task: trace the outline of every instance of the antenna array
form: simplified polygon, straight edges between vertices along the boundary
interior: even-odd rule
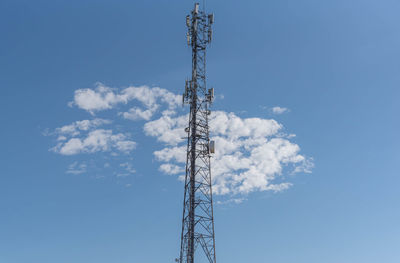
[[[206,48],[212,39],[212,29],[211,27],[214,22],[214,15],[206,13],[198,8],[200,4],[196,3],[194,8],[190,15],[186,16],[186,24],[188,28],[187,41],[192,50],[192,75],[191,79],[186,81],[183,97],[183,103],[190,105],[189,125],[185,130],[187,133],[187,156],[182,226],[180,258],[176,261],[182,263],[194,263],[195,252],[199,245],[210,263],[216,263],[213,206],[212,192],[211,169],[210,163],[211,155],[215,150],[215,143],[209,139],[209,123],[210,107],[214,98],[214,89],[207,89],[206,82]]]

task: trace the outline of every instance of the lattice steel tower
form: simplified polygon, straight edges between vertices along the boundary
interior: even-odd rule
[[[204,10],[199,10],[199,4],[197,2],[191,14],[186,17],[186,23],[188,28],[187,39],[188,44],[192,49],[192,75],[191,80],[186,80],[185,90],[183,97],[183,102],[190,105],[189,125],[186,129],[188,141],[187,144],[187,155],[184,198],[181,241],[181,245],[180,258],[176,260],[181,263],[194,263],[194,259],[200,252],[196,254],[196,249],[200,246],[208,262],[212,263],[216,263],[213,210],[212,187],[210,164],[211,153],[214,153],[214,142],[209,139],[209,117],[211,113],[209,109],[214,97],[214,90],[206,88],[206,47],[211,42],[212,32],[211,26],[214,22],[214,18],[213,14],[206,14]]]

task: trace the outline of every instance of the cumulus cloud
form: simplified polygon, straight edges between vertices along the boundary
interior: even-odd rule
[[[181,142],[182,142],[184,137],[188,135],[186,133],[184,130],[185,127],[188,126],[188,115],[178,116],[180,117],[174,117],[165,115],[160,118],[156,120],[148,122],[144,125],[144,131],[146,135],[156,137],[158,141],[171,145],[176,145]]]
[[[113,108],[119,104],[127,104],[131,101],[137,101],[141,103],[144,108],[134,107],[129,110],[130,111],[120,113],[125,119],[136,120],[140,119],[149,120],[159,107],[159,103],[165,103],[171,111],[179,105],[181,99],[180,96],[173,94],[167,90],[156,87],[151,88],[147,86],[133,87],[133,86],[120,90],[110,88],[101,83],[97,83],[95,89],[80,89],[75,91],[74,100],[71,104],[76,106],[93,114],[99,111],[108,110]]]
[[[275,182],[282,177],[284,168],[291,166],[292,173],[305,171],[304,167],[311,168],[312,161],[299,154],[300,148],[297,144],[290,142],[288,136],[281,135],[282,125],[274,120],[255,118],[241,118],[234,114],[221,111],[212,112],[210,123],[212,138],[216,143],[216,153],[212,156],[213,192],[219,195],[236,194],[245,194],[256,191],[271,191],[278,192],[289,188],[291,184],[287,182]],[[144,130],[147,135],[155,137],[167,147],[154,152],[156,159],[163,163],[159,169],[167,174],[183,174],[186,160],[186,150],[185,141],[181,139],[185,134],[184,129],[187,125],[188,117],[185,115],[176,117],[165,116],[145,124]]]
[[[143,110],[139,108],[135,107],[133,107],[127,112],[120,113],[125,119],[134,120],[141,120],[139,119],[148,120],[146,121],[150,120],[155,111],[155,109],[151,109]]]
[[[110,124],[111,122],[110,120],[100,119],[101,118],[97,118],[92,120],[87,120],[77,121],[69,125],[66,125],[56,129],[56,133],[60,135],[58,139],[59,140],[61,141],[66,139],[65,135],[70,135],[75,136],[79,135],[81,131],[87,131],[93,128],[95,128],[106,124]]]
[[[153,152],[158,161],[166,162],[170,162],[171,161],[179,163],[185,163],[186,159],[186,153],[185,155],[186,147],[187,146],[182,146],[178,147],[167,147],[161,150]]]
[[[127,135],[121,133],[113,134],[112,130],[99,129],[91,131],[87,135],[82,138],[74,137],[64,141],[58,143],[52,150],[63,155],[73,155],[83,153],[89,153],[102,152],[114,150],[117,150],[124,153],[128,153],[136,147],[136,143],[133,141],[128,139]]]
[[[290,111],[289,110],[288,108],[276,106],[277,107],[274,107],[271,109],[272,113],[279,115]]]
[[[300,154],[300,147],[292,141],[294,134],[286,134],[283,130],[283,126],[275,120],[260,118],[242,118],[233,113],[221,111],[214,111],[210,117],[210,129],[211,139],[215,141],[216,151],[212,158],[212,174],[213,192],[218,195],[235,196],[231,199],[233,203],[239,203],[245,200],[242,196],[255,191],[269,191],[278,192],[288,189],[291,185],[286,176],[298,173],[310,173],[314,166],[313,159]],[[181,180],[185,172],[187,134],[184,129],[188,126],[189,118],[188,114],[178,115],[178,107],[181,103],[181,97],[165,89],[156,87],[140,86],[136,87],[132,86],[122,89],[111,88],[101,83],[97,83],[95,88],[76,90],[71,105],[84,110],[93,115],[106,110],[114,110],[115,115],[122,119],[135,121],[144,119],[143,131],[145,135],[153,137],[164,146],[153,152],[155,159],[160,162],[159,171],[169,175],[177,175]],[[77,121],[71,124],[55,129],[54,133],[57,137],[57,145],[51,150],[63,155],[88,154],[100,152],[108,152],[112,158],[117,158],[118,153],[129,153],[136,148],[136,142],[131,139],[129,133],[123,132],[123,125],[119,125],[118,132],[114,132],[110,127],[100,127],[112,124],[110,120],[95,118],[90,120]],[[119,161],[116,166],[124,171],[114,173],[118,177],[124,177],[132,174],[136,171],[131,163]],[[86,166],[81,166],[77,163],[69,169],[70,173],[79,173],[86,170]],[[275,114],[282,114],[290,110],[282,107],[272,107],[271,111]]]
[[[167,163],[169,164],[163,164],[161,165],[159,170],[166,174],[171,175],[176,175],[184,172],[184,168],[181,166],[176,165]]]

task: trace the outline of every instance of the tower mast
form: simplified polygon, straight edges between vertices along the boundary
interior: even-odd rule
[[[214,142],[209,139],[209,115],[211,113],[209,109],[214,97],[214,89],[207,89],[206,82],[206,47],[211,41],[212,35],[212,31],[211,27],[214,21],[214,14],[206,14],[204,10],[199,10],[199,3],[196,3],[194,8],[186,18],[186,23],[188,28],[187,39],[188,44],[192,49],[192,74],[191,79],[186,81],[185,90],[183,97],[183,102],[190,105],[189,125],[186,129],[188,139],[184,198],[181,240],[180,263],[194,263],[195,252],[199,244],[209,263],[216,263],[212,190],[211,169],[210,162],[211,154],[214,153]]]

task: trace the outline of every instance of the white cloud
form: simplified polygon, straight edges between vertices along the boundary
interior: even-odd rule
[[[67,137],[65,136],[60,135],[57,139],[57,141],[63,141],[67,140]]]
[[[156,120],[148,122],[144,125],[144,131],[146,135],[156,137],[158,141],[171,145],[176,145],[184,140],[183,138],[187,135],[183,128],[188,127],[188,115],[181,116],[177,117],[173,117],[165,115],[160,118]]]
[[[125,119],[134,120],[139,120],[141,119],[149,121],[153,115],[155,111],[155,109],[151,109],[143,110],[139,108],[135,107],[133,107],[127,112],[120,113]]]
[[[157,87],[151,88],[147,86],[133,87],[133,86],[120,90],[110,88],[101,83],[97,83],[95,89],[80,89],[75,91],[74,100],[70,105],[75,105],[79,108],[83,109],[93,114],[99,111],[112,109],[119,104],[126,104],[131,101],[139,101],[145,108],[132,107],[128,112],[121,112],[120,115],[127,119],[134,120],[142,119],[149,120],[158,108],[160,103],[166,104],[170,110],[175,109],[180,103],[180,96],[174,94],[166,90]]]
[[[64,135],[68,135],[75,136],[79,135],[81,131],[87,131],[93,128],[95,128],[106,124],[110,124],[112,122],[109,120],[102,119],[98,118],[95,118],[97,119],[89,120],[85,120],[73,122],[72,124],[61,127],[56,129],[56,133],[60,135],[57,140],[62,141],[67,139]]]
[[[136,143],[134,141],[130,140],[128,134],[120,133],[114,134],[112,130],[108,129],[98,129],[99,126],[110,124],[113,123],[109,120],[97,118],[97,119],[76,121],[71,124],[56,128],[52,134],[58,136],[57,138],[58,144],[50,150],[65,155],[73,155],[83,153],[89,153],[113,151],[118,151],[124,153],[128,153],[136,147]]]
[[[230,138],[248,137],[257,138],[270,136],[275,134],[283,127],[274,120],[265,119],[257,118],[249,118],[243,119],[237,116],[233,113],[228,113],[221,111],[217,111],[212,113],[210,122],[211,132],[218,134],[224,135]]]
[[[287,166],[292,166],[292,173],[303,172],[307,169],[303,167],[312,168],[312,162],[299,154],[300,148],[297,144],[290,142],[288,137],[282,136],[282,125],[273,120],[257,118],[241,118],[234,114],[221,111],[212,112],[210,123],[212,138],[216,143],[216,153],[212,156],[213,192],[219,195],[234,194],[245,194],[256,191],[282,191],[289,188],[291,184],[287,182],[276,183],[282,176],[284,170]],[[178,174],[184,172],[184,167],[186,160],[186,148],[185,141],[180,138],[186,135],[184,129],[187,125],[188,117],[185,115],[176,117],[162,116],[158,119],[145,124],[144,129],[147,135],[156,137],[158,141],[163,142],[166,147],[154,153],[156,159],[163,163],[159,169],[167,174]]]
[[[216,151],[212,158],[213,192],[218,195],[243,195],[256,191],[270,191],[277,192],[285,190],[291,187],[291,183],[286,181],[285,174],[310,173],[314,165],[312,158],[307,158],[300,153],[300,146],[290,140],[296,136],[292,134],[288,135],[283,132],[283,126],[273,119],[253,118],[242,118],[233,113],[229,113],[222,111],[214,111],[210,117],[210,128],[211,138],[216,144]],[[93,114],[106,110],[119,109],[115,114],[127,120],[142,120],[146,121],[143,127],[144,134],[155,138],[165,146],[154,152],[155,158],[161,163],[159,169],[164,174],[178,175],[181,180],[185,171],[187,134],[184,129],[188,126],[188,114],[177,116],[177,108],[181,103],[181,96],[172,93],[167,90],[156,87],[141,86],[137,87],[132,86],[124,89],[114,89],[98,83],[94,89],[82,89],[75,91],[74,101],[70,104]],[[115,133],[110,129],[100,129],[100,125],[110,125],[110,120],[96,118],[91,120],[78,121],[56,129],[54,133],[57,137],[57,145],[51,150],[63,155],[72,155],[84,153],[108,152],[110,157],[116,160],[121,157],[119,153],[130,153],[136,146],[136,142],[132,141],[128,133],[121,132]],[[120,177],[129,175],[136,172],[130,162],[120,162],[116,166],[122,171],[114,173]],[[282,114],[291,110],[281,107],[272,107],[271,111],[275,114]],[[239,203],[245,200],[240,196],[235,196],[232,202]],[[81,169],[71,168],[72,173],[82,171],[87,168],[82,166]],[[120,110],[119,106],[130,105],[127,109]],[[108,167],[112,166],[107,163],[101,166]],[[158,112],[160,117],[153,118]],[[124,126],[118,126],[120,131]]]
[[[127,100],[123,101],[124,98],[115,94],[112,89],[107,87],[100,83],[98,83],[95,90],[91,89],[80,89],[75,91],[74,100],[73,105],[75,105],[82,109],[83,109],[92,113],[95,111],[98,111],[112,108],[112,106],[118,103],[125,102],[126,104]]]
[[[185,171],[183,167],[181,166],[176,165],[167,163],[168,164],[163,164],[161,165],[159,170],[164,173],[170,175],[174,175],[183,173]]]
[[[313,169],[315,165],[314,163],[314,159],[312,158],[305,158],[301,165],[297,166],[293,172],[293,174],[298,173],[312,173],[312,169]]]
[[[155,151],[154,154],[158,161],[167,162],[173,161],[179,163],[185,163],[186,159],[185,150],[186,152],[186,146],[183,146],[179,147],[167,147],[159,151]]]
[[[52,150],[63,155],[73,155],[83,153],[87,153],[104,152],[113,150],[117,150],[126,153],[128,153],[136,147],[136,142],[129,140],[127,135],[121,133],[115,134],[110,130],[98,129],[98,130],[89,131],[88,135],[82,138],[77,138],[75,137],[63,142],[58,143]]]
[[[74,162],[69,166],[67,171],[65,172],[68,174],[76,174],[74,175],[85,173],[86,171],[87,165],[84,163],[79,164],[78,162]]]
[[[272,113],[277,114],[277,115],[282,114],[290,111],[289,110],[288,108],[276,106],[277,107],[274,107],[271,109]]]
[[[119,134],[111,136],[110,138],[110,142],[115,144],[115,146],[114,147],[119,151],[123,153],[129,153],[136,148],[136,142],[133,141],[128,139],[127,135],[120,133]]]
[[[232,198],[224,201],[222,201],[219,200],[215,203],[218,205],[236,204],[240,204],[247,199],[243,198]]]
[[[123,163],[122,164],[121,162],[120,167],[123,167],[129,174],[133,174],[137,172],[136,171],[133,167],[131,163],[127,162]]]

